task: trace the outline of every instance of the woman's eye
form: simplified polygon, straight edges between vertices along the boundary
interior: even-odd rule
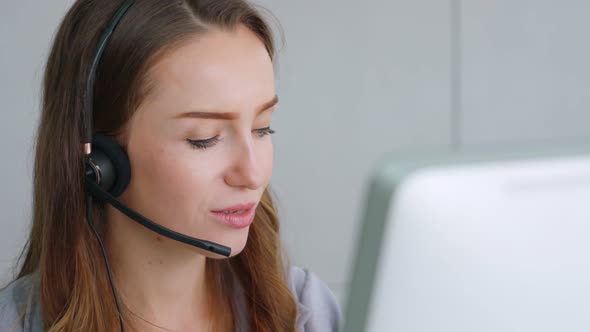
[[[262,128],[254,130],[254,131],[258,137],[263,137],[267,135],[271,135],[275,133],[276,132],[269,127],[265,127],[267,128]]]
[[[211,147],[218,143],[219,139],[219,135],[212,137],[207,139],[199,140],[186,139],[190,146],[196,149],[200,149],[203,150]]]
[[[220,141],[219,135],[212,137],[207,139],[197,140],[187,138],[186,140],[190,145],[193,148],[201,150],[207,149],[212,147]],[[269,127],[257,129],[253,131],[258,137],[263,137],[267,135],[270,135],[276,132]]]

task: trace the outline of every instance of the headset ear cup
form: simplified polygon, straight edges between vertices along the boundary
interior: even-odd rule
[[[131,170],[129,158],[121,146],[112,139],[102,134],[94,134],[92,144],[92,152],[90,157],[100,171],[101,181],[101,187],[115,197],[119,197],[125,190],[130,182],[131,174]]]

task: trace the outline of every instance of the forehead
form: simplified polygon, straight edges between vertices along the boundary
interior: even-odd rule
[[[275,95],[273,66],[269,55],[262,41],[253,33],[245,27],[239,27],[233,30],[221,31],[212,31],[200,34],[168,52],[149,70],[148,79],[150,88],[147,99],[156,103],[166,103],[165,112],[183,112],[190,108],[212,108],[230,111],[239,111],[245,108],[257,107]]]

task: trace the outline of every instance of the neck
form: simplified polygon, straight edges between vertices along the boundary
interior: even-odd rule
[[[154,325],[172,330],[191,330],[209,321],[211,317],[208,307],[208,300],[212,294],[206,280],[206,258],[191,247],[163,237],[145,228],[109,207],[107,214],[109,226],[105,241],[123,311],[127,308],[132,313],[128,316],[142,326],[141,330],[147,330]]]

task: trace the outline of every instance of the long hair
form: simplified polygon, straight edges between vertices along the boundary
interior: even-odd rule
[[[84,87],[99,35],[120,4],[114,0],[78,0],[66,14],[55,36],[45,70],[43,85],[42,112],[38,129],[35,150],[32,229],[22,256],[24,260],[17,278],[37,272],[40,280],[40,301],[45,329],[51,331],[112,331],[117,329],[117,313],[115,303],[110,291],[107,274],[98,244],[85,221],[84,188],[84,156],[82,150]],[[188,40],[213,28],[232,29],[243,24],[260,38],[274,62],[275,47],[271,30],[258,11],[246,2],[239,0],[138,0],[121,20],[107,47],[98,69],[94,94],[94,131],[115,135],[120,132],[149,91],[147,73],[150,67],[168,52]],[[296,304],[286,280],[277,214],[268,188],[264,193],[248,236],[247,244],[241,254],[226,260],[207,260],[206,273],[209,285],[219,285],[221,296],[208,301],[232,301],[228,274],[241,284],[248,309],[251,331],[295,331]],[[232,321],[232,313],[216,313],[215,321]],[[99,223],[98,231],[104,236],[106,226]],[[97,213],[101,215],[101,206],[97,206]]]

